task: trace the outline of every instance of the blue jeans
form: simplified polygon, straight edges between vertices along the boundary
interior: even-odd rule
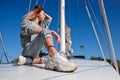
[[[52,36],[49,29],[46,28],[42,30],[38,35],[39,36],[35,36],[37,37],[31,41],[31,42],[26,44],[26,46],[23,50],[22,55],[26,57],[32,58],[39,57],[39,54],[42,48],[42,47],[44,44],[45,39],[49,37],[50,38],[52,38]]]

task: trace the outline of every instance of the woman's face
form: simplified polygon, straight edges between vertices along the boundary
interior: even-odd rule
[[[40,21],[43,21],[45,17],[45,14],[43,10],[38,14],[38,16]]]

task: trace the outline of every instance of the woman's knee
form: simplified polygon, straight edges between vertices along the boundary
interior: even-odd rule
[[[52,38],[52,35],[49,29],[45,28],[47,29],[43,29],[42,32],[43,36],[44,34],[44,39],[49,38],[47,37]]]

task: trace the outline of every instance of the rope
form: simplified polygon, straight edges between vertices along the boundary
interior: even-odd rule
[[[104,59],[105,62],[106,60],[106,58],[105,58],[103,50],[98,36],[97,32],[95,28],[95,26],[92,20],[91,15],[87,6],[87,4],[85,0],[84,0],[85,4],[86,12],[87,10],[88,16],[89,18],[93,29],[98,43],[100,50]]]
[[[1,33],[0,31],[0,42],[2,46],[3,52],[6,59],[7,63],[9,63],[8,57],[7,57],[4,45],[3,44]]]
[[[102,31],[103,32],[100,27],[101,27],[100,24],[99,24],[95,14],[91,5],[90,1],[88,0],[88,3],[90,8],[92,12],[94,17],[99,29],[103,39],[104,39],[103,35]]]
[[[29,1],[28,12],[30,12],[30,11],[32,0]]]
[[[43,3],[42,7],[44,8],[46,1],[47,0],[44,0]]]
[[[68,11],[69,21],[70,27],[71,25],[71,19],[70,14],[71,16],[70,11],[70,1],[68,0]]]
[[[110,50],[110,46],[108,41],[109,39],[108,38],[106,29],[104,27],[105,35],[106,36],[104,41],[106,42],[105,45],[106,45],[108,50],[107,50],[111,60],[113,60],[112,57]],[[99,6],[101,14],[102,16],[102,11],[100,7],[101,6]],[[104,22],[103,18],[102,17],[103,24]],[[100,5],[100,4],[99,3],[99,5]],[[105,25],[106,24],[104,24],[104,25]],[[103,37],[103,39],[104,39],[104,38]],[[111,62],[111,64],[112,64],[112,63]]]
[[[57,29],[58,33],[59,35],[60,33],[60,26],[59,21],[60,23],[60,16],[59,18],[60,14],[60,5],[58,5],[58,8],[57,19],[58,17],[57,22],[58,31]],[[60,43],[58,43],[57,45],[57,49],[59,52],[60,48]],[[60,0],[58,0],[58,4],[60,3]]]
[[[114,48],[113,46],[112,39],[110,31],[108,22],[105,9],[104,6],[103,0],[100,0],[99,3],[100,9],[101,7],[102,14],[104,21],[107,32],[110,44],[110,46],[112,53],[114,65],[119,75],[119,69],[118,68],[117,61]]]
[[[110,49],[109,46],[107,39],[107,38],[108,37],[104,37],[103,33],[101,32],[103,32],[100,27],[101,27],[100,24],[99,24],[95,14],[93,9],[89,0],[88,1],[88,3],[90,8],[92,12],[96,22],[100,31],[101,37],[102,35],[103,41],[104,41],[107,48],[108,53],[110,57],[111,60],[113,58],[111,57],[109,49]],[[107,35],[106,30],[105,32],[105,36]]]
[[[38,5],[39,1],[40,0],[36,0],[36,4],[34,5]]]
[[[100,33],[103,39],[103,41],[104,41],[107,48],[108,53],[110,57],[111,60],[113,58],[111,57],[109,49],[110,49],[108,44],[107,37],[104,37],[103,32],[100,27],[101,27],[99,23],[98,22],[97,18],[93,9],[89,0],[88,0],[88,4],[92,12],[96,22],[99,30],[100,30]],[[105,35],[107,35],[106,32]]]
[[[3,54],[2,52],[0,59],[0,65],[2,62],[3,58]]]

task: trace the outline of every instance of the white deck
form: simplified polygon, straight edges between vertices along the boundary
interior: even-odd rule
[[[97,61],[83,60],[73,59],[75,60],[70,60],[74,62],[78,65],[78,69],[74,72],[71,73],[67,73],[52,71],[44,69],[44,65],[42,64],[31,65],[31,66],[29,65],[17,66],[14,64],[0,64],[0,80],[120,80],[120,78],[116,71],[115,71],[111,65],[105,62],[101,61]]]

